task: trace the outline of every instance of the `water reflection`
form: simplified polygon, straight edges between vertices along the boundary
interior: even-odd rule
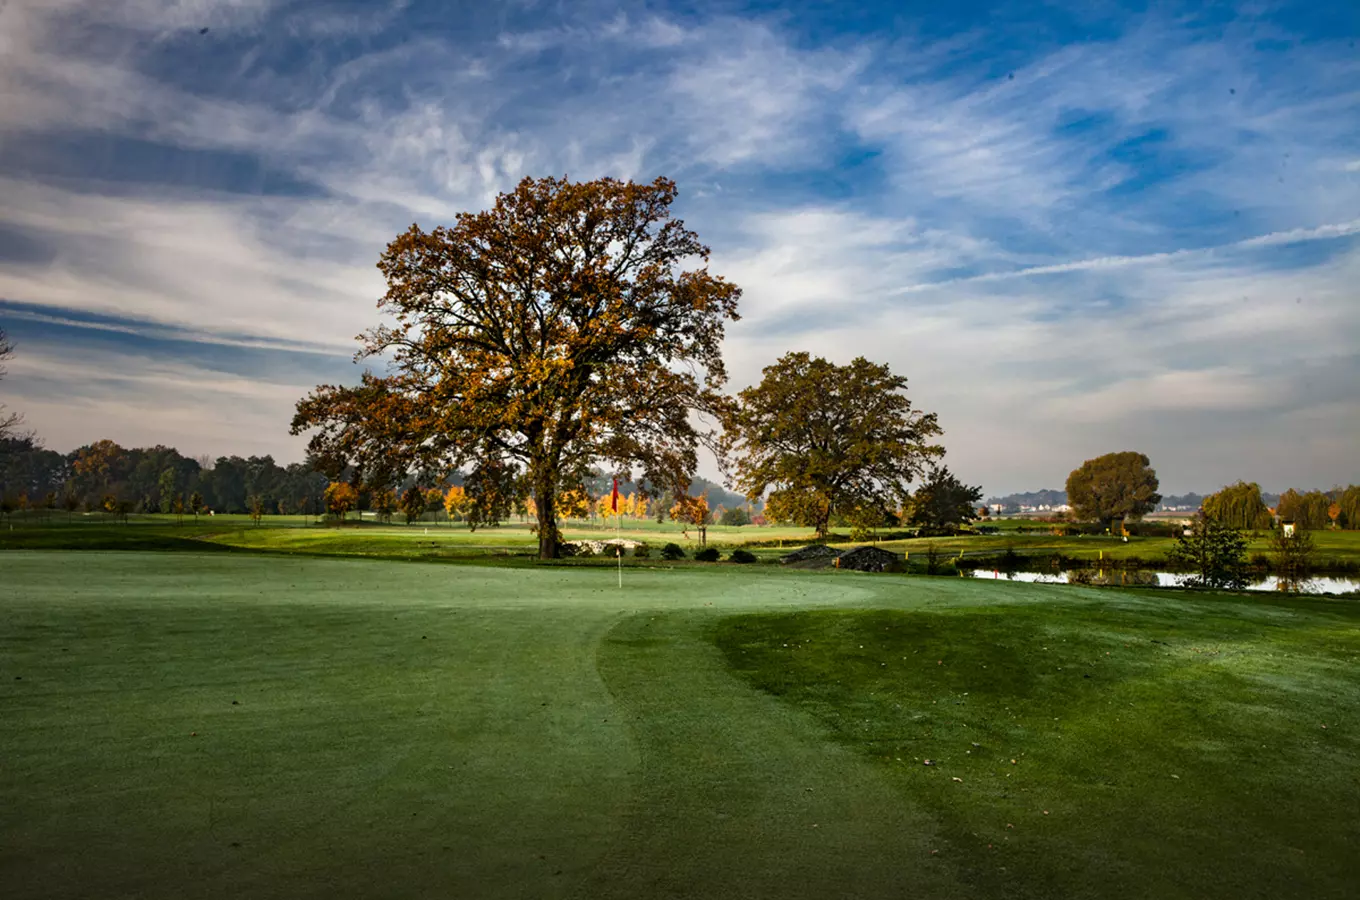
[[[1143,570],[1121,570],[1077,569],[1054,573],[1020,572],[1007,572],[995,570],[974,570],[969,575],[974,578],[1036,583],[1139,587],[1171,587],[1180,586],[1193,576],[1186,573]],[[1254,591],[1273,591],[1315,594],[1343,594],[1360,592],[1360,580],[1348,578],[1318,577],[1303,579],[1282,579],[1275,576],[1268,576],[1247,585],[1246,589]]]

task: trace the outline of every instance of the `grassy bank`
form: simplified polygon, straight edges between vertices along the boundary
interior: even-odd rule
[[[258,526],[244,515],[180,520],[173,516],[135,516],[125,523],[100,514],[68,518],[58,512],[50,517],[17,517],[13,528],[0,528],[0,549],[201,550],[237,549],[258,552],[379,558],[490,562],[513,565],[536,557],[538,541],[527,524],[515,523],[474,531],[448,523],[322,525],[294,516],[264,517]],[[1166,558],[1176,540],[1164,537],[1059,536],[1011,531],[995,534],[869,542],[906,556],[920,570],[932,548],[943,563],[960,556],[995,568],[1003,555],[1012,554],[1012,566],[1030,569],[1068,568],[1096,564],[1141,568],[1168,568]],[[725,556],[738,547],[748,547],[765,563],[814,539],[813,530],[790,527],[711,527],[706,538]],[[663,524],[630,522],[619,531],[577,522],[563,523],[565,540],[607,540],[617,536],[649,544],[654,556],[663,544],[675,541],[690,555],[699,547],[697,532],[672,522]],[[1360,571],[1360,531],[1322,531],[1311,533],[1316,546],[1315,567],[1319,573],[1352,574]],[[1268,558],[1271,552],[1268,535],[1258,535],[1249,542],[1248,555]],[[856,546],[844,534],[830,541],[837,547]]]

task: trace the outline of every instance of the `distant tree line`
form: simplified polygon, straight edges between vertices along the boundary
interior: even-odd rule
[[[211,461],[188,458],[172,447],[125,448],[111,440],[100,440],[64,454],[44,448],[31,436],[0,441],[0,496],[8,507],[60,509],[68,512],[101,510],[120,513],[201,513],[206,512],[276,514],[322,514],[326,477],[304,463],[279,466],[271,456],[223,456]]]

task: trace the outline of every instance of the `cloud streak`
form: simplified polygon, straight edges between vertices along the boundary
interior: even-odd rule
[[[1120,268],[1130,266],[1159,264],[1217,254],[1225,251],[1279,246],[1312,241],[1333,240],[1360,234],[1360,219],[1347,222],[1324,225],[1313,228],[1301,228],[1253,237],[1214,247],[1186,248],[1178,250],[1133,256],[1104,257],[1040,266],[1033,266],[1012,271],[994,272],[898,288],[892,293],[901,294],[932,290],[964,284],[1003,281],[1011,279]]]

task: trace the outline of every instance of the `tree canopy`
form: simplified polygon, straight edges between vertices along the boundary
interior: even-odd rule
[[[1068,476],[1066,487],[1068,502],[1077,516],[1083,519],[1097,521],[1106,526],[1115,518],[1138,519],[1155,509],[1160,499],[1157,476],[1146,455],[1135,451],[1122,451],[1103,455],[1086,461]]]
[[[935,414],[915,410],[906,395],[907,379],[861,357],[842,367],[804,352],[794,352],[764,369],[762,382],[739,393],[737,405],[728,412],[723,450],[734,458],[734,483],[753,501],[770,491],[766,506],[766,517],[814,527],[824,536],[833,515],[853,516],[864,508],[893,509],[906,503],[910,495],[909,487],[931,461],[943,455],[943,448],[928,441],[942,433]]]
[[[1240,481],[1206,498],[1203,504],[1203,509],[1206,516],[1229,527],[1243,530],[1268,529],[1272,523],[1272,516],[1262,497],[1259,484]]]
[[[977,513],[976,504],[982,497],[982,490],[980,486],[975,487],[966,485],[950,472],[947,466],[939,466],[932,469],[929,476],[914,494],[910,506],[912,523],[932,531],[944,531],[976,518]]]
[[[389,286],[378,306],[395,321],[362,334],[360,357],[384,355],[393,361],[390,376],[366,375],[358,387],[321,386],[298,404],[293,431],[313,430],[312,454],[378,468],[419,465],[430,471],[465,465],[501,467],[486,480],[498,484],[506,467],[523,479],[536,502],[541,558],[557,556],[556,498],[561,486],[579,484],[597,464],[629,478],[635,466],[649,483],[682,486],[696,467],[699,444],[716,448],[716,434],[695,427],[691,412],[717,413],[725,402],[718,392],[727,378],[719,352],[725,320],[736,320],[740,288],[707,271],[708,249],[669,212],[677,187],[664,177],[646,185],[607,179],[581,183],[549,178],[524,180],[486,211],[459,214],[454,225],[426,232],[414,225],[390,244],[378,264]]]

